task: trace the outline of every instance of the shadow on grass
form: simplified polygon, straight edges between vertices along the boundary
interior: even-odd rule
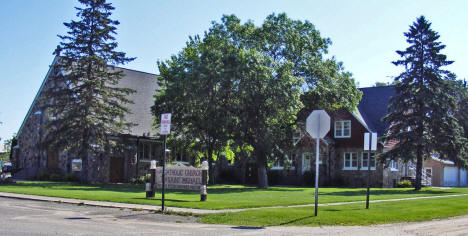
[[[264,227],[257,227],[241,226],[237,226],[235,227],[230,227],[233,229],[248,230],[257,230],[264,229]]]
[[[197,200],[199,201],[193,200],[195,201],[187,200],[171,199],[165,198],[165,201],[168,202],[198,202],[198,203],[201,201]],[[129,199],[142,200],[155,201],[159,201],[159,202],[163,200],[160,198],[146,198],[142,197],[140,198],[131,198]]]
[[[276,226],[282,226],[295,223],[299,221],[315,217],[316,216],[310,215],[312,216],[308,216],[300,218],[299,218],[289,221],[281,223]],[[269,225],[271,226],[275,226],[277,225]]]

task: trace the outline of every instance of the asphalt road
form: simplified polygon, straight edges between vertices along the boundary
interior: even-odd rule
[[[191,217],[156,214],[152,212],[76,205],[5,198],[0,198],[0,235],[6,235],[11,236],[22,235],[224,235],[349,235],[468,235],[468,216],[424,222],[363,227],[358,226],[352,227],[333,226],[327,227],[271,227],[265,228],[235,227],[231,226],[198,224],[195,217]]]

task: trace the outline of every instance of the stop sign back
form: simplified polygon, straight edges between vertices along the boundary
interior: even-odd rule
[[[317,138],[322,138],[329,132],[330,128],[330,117],[326,112],[325,110],[315,110],[307,117],[306,122],[306,130],[312,138],[316,139]]]

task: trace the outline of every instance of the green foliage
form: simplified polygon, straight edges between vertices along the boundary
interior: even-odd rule
[[[205,209],[225,209],[297,205],[314,203],[314,188],[308,187],[270,187],[266,189],[260,189],[254,186],[232,185],[216,185],[208,187],[208,201],[200,203],[200,191],[166,190],[166,206],[171,207],[183,207]],[[155,205],[161,205],[160,198],[145,199],[145,189],[142,185],[119,184],[86,185],[76,183],[54,182],[26,182],[20,181],[15,184],[0,185],[0,192],[7,192],[60,197],[89,200]],[[468,188],[452,188],[448,189],[432,188],[424,188],[420,191],[413,191],[412,189],[394,188],[389,189],[373,188],[371,192],[371,199],[376,200],[448,195],[467,194]],[[366,193],[366,188],[319,188],[319,199],[320,203],[364,201]]]
[[[17,143],[17,137],[16,133],[9,139],[4,140],[3,145],[5,147],[3,147],[6,152],[7,153],[3,153],[5,154],[0,155],[0,160],[7,161],[7,160],[11,160],[11,151],[12,147],[16,145]]]
[[[35,179],[45,181],[50,179],[50,175],[49,172],[44,170],[45,171],[40,171],[37,175],[36,173]]]
[[[142,176],[141,176],[138,178],[132,178],[131,181],[132,184],[144,184],[151,181],[151,174],[147,174]]]
[[[405,33],[409,47],[403,51],[396,51],[403,59],[392,62],[397,66],[405,67],[405,71],[395,78],[395,87],[396,95],[390,100],[389,113],[383,120],[391,124],[389,133],[383,140],[394,140],[398,141],[393,149],[380,155],[382,160],[402,158],[408,160],[416,160],[416,173],[415,189],[419,190],[421,186],[422,164],[424,158],[429,158],[431,153],[438,153],[441,159],[448,159],[454,162],[459,166],[466,167],[468,163],[466,156],[467,140],[463,135],[463,130],[454,114],[457,110],[456,91],[454,80],[456,76],[442,67],[452,64],[440,51],[446,46],[437,41],[440,35],[430,28],[431,24],[422,16],[410,27],[409,32]]]
[[[60,181],[62,180],[62,176],[61,176],[58,174],[52,173],[54,174],[50,174],[49,179],[51,181]]]
[[[303,177],[305,185],[310,186],[315,186],[315,173],[309,170],[310,171],[306,171],[303,173]]]
[[[67,35],[58,36],[62,40],[54,52],[57,56],[49,77],[49,83],[42,99],[42,109],[47,109],[48,116],[53,119],[47,119],[46,124],[48,134],[42,145],[49,147],[53,147],[59,151],[66,150],[74,152],[83,157],[83,176],[87,176],[87,158],[89,150],[97,155],[104,152],[109,145],[109,136],[118,134],[133,125],[125,121],[125,115],[129,113],[126,104],[131,103],[127,95],[135,91],[117,86],[124,73],[120,69],[114,70],[116,65],[121,65],[133,60],[133,58],[127,58],[123,52],[116,51],[118,45],[115,41],[116,27],[119,22],[110,18],[114,7],[102,0],[80,0],[83,8],[76,8],[78,20],[63,24],[68,28]]]
[[[344,71],[342,64],[333,59],[323,59],[331,40],[321,37],[314,25],[307,21],[292,20],[284,14],[268,16],[261,26],[255,26],[251,21],[241,24],[239,19],[233,15],[223,16],[220,22],[214,22],[202,39],[198,36],[191,37],[182,51],[167,61],[158,63],[160,74],[159,80],[162,89],[158,93],[153,110],[157,124],[161,113],[172,112],[174,124],[174,137],[187,139],[189,143],[198,143],[193,147],[211,162],[216,158],[216,153],[225,153],[227,158],[232,158],[231,153],[226,152],[226,146],[235,151],[238,147],[250,146],[258,161],[261,188],[267,186],[266,173],[265,169],[268,158],[277,158],[277,154],[290,146],[290,134],[296,121],[298,112],[308,113],[315,107],[330,109],[345,108],[354,109],[361,95],[349,73]],[[307,108],[302,110],[303,102]]]
[[[78,177],[74,174],[73,173],[69,173],[65,175],[64,174],[63,181],[68,182],[76,182],[78,181]]]
[[[270,186],[279,185],[281,182],[282,176],[281,171],[277,170],[270,170],[267,175],[268,177],[268,182]]]
[[[403,180],[399,182],[398,181],[397,186],[399,188],[408,188],[413,187],[413,186],[410,180]]]
[[[370,208],[366,210],[362,203],[331,206],[320,206],[318,209],[318,216],[313,217],[314,207],[291,207],[271,209],[250,210],[232,213],[207,214],[202,216],[201,223],[232,225],[238,225],[256,227],[263,227],[280,226],[284,227],[293,226],[321,226],[328,225],[336,227],[338,225],[368,225],[387,224],[401,222],[403,223],[417,221],[422,221],[464,215],[468,214],[468,209],[466,206],[467,196],[462,197],[457,197],[387,202],[383,202],[371,203]]]

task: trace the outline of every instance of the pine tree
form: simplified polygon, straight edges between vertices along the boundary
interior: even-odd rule
[[[111,13],[115,8],[104,0],[78,0],[85,7],[76,9],[78,21],[73,20],[69,23],[63,23],[69,30],[66,35],[60,36],[61,41],[54,53],[57,57],[46,93],[44,104],[48,114],[52,118],[46,124],[48,135],[43,145],[58,151],[65,151],[74,156],[82,158],[83,166],[80,180],[85,181],[96,178],[97,173],[88,173],[92,166],[88,164],[88,157],[92,155],[98,158],[109,146],[109,138],[118,134],[133,124],[125,122],[125,114],[130,112],[125,105],[132,102],[125,96],[135,91],[117,86],[124,73],[120,70],[116,70],[114,66],[127,63],[135,59],[126,57],[125,53],[116,51],[117,45],[115,38],[118,21],[110,19]]]
[[[395,78],[395,85],[396,95],[390,100],[389,113],[383,120],[392,124],[388,135],[383,139],[397,141],[395,147],[381,156],[384,158],[410,160],[416,159],[416,177],[415,190],[420,190],[421,186],[422,168],[423,160],[429,157],[433,153],[438,153],[441,159],[453,160],[458,166],[466,166],[468,161],[462,157],[465,151],[466,141],[462,134],[462,129],[453,114],[457,109],[454,84],[455,75],[442,68],[454,62],[448,61],[446,56],[439,52],[446,47],[439,40],[439,34],[430,28],[431,24],[422,16],[410,26],[410,30],[405,35],[410,46],[406,50],[397,52],[402,59],[392,63],[397,66],[403,66],[406,70]]]

